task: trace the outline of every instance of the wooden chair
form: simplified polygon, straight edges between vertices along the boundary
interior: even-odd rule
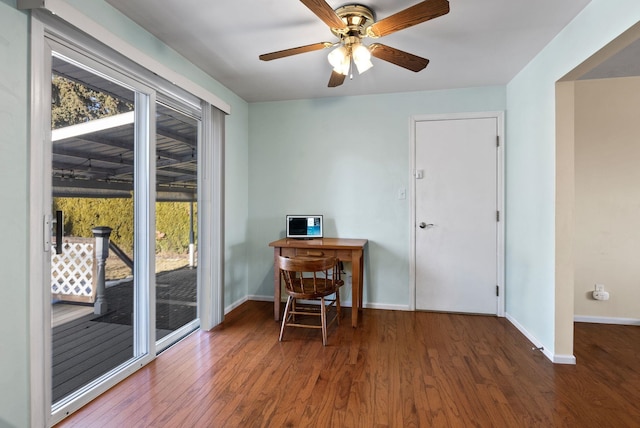
[[[322,329],[323,346],[327,345],[327,329],[335,320],[339,326],[341,315],[339,289],[344,283],[340,277],[339,261],[336,257],[320,258],[303,257],[291,258],[280,256],[277,265],[285,285],[285,290],[288,295],[279,338],[282,342],[285,326]],[[305,323],[296,315],[311,315],[320,317],[320,325]],[[331,321],[327,322],[327,309],[335,305],[336,312]],[[319,300],[320,305],[302,304],[295,300]],[[326,299],[332,295],[336,296],[332,299]]]

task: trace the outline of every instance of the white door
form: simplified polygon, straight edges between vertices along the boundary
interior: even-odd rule
[[[415,261],[416,309],[423,310],[488,314],[496,314],[498,310],[497,284],[498,258],[498,158],[497,142],[498,119],[494,117],[417,121],[415,129],[415,161],[416,171],[415,194]]]

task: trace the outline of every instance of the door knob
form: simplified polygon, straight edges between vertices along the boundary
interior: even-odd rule
[[[434,224],[427,224],[423,222],[422,221],[419,225],[419,226],[421,229],[434,227]]]

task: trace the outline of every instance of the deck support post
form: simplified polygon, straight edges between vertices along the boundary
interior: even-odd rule
[[[105,284],[105,264],[109,254],[109,241],[112,230],[110,227],[104,226],[100,226],[92,229],[93,234],[96,239],[95,249],[97,266],[96,275],[96,299],[94,305],[94,314],[99,315],[103,315],[107,313],[106,287]]]

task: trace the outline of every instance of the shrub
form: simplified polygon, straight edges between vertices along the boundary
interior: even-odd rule
[[[91,229],[98,226],[107,226],[112,228],[111,240],[127,253],[133,254],[134,226],[134,207],[132,198],[54,198],[53,211],[60,210],[64,212],[64,232],[66,236],[89,237],[93,236]],[[156,207],[156,252],[167,252],[184,253],[188,251],[189,241],[189,202],[157,202]],[[197,204],[194,204],[194,233],[197,238]]]

